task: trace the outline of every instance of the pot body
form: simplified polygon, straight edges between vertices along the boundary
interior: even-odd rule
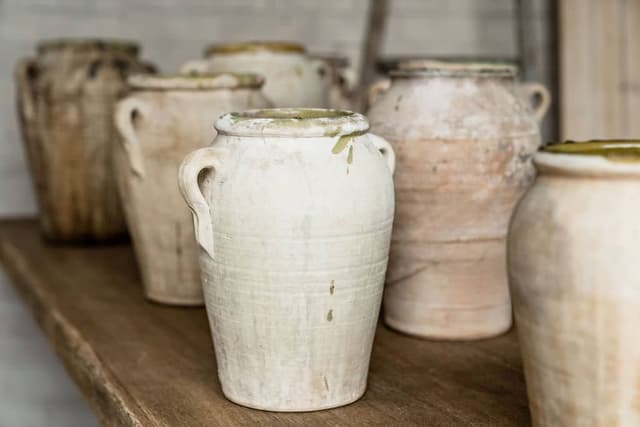
[[[329,65],[323,59],[312,59],[303,52],[282,52],[265,50],[217,53],[212,53],[207,59],[191,61],[183,65],[181,71],[185,73],[226,72],[247,72],[261,75],[266,79],[263,90],[265,95],[275,107],[310,107],[325,108],[330,106],[331,90],[333,86],[332,71]]]
[[[195,241],[191,216],[180,194],[178,186],[178,169],[181,162],[189,152],[208,145],[215,137],[214,122],[223,112],[270,106],[257,89],[240,89],[190,90],[136,90],[118,104],[117,125],[121,131],[123,144],[116,147],[115,158],[119,187],[129,229],[142,275],[146,297],[157,302],[182,305],[198,305],[204,303],[198,263],[198,249]]]
[[[149,71],[150,67],[137,59],[137,47],[114,45],[97,41],[76,42],[43,44],[37,58],[24,60],[17,66],[16,75],[18,86],[18,106],[23,138],[26,146],[40,209],[40,224],[46,237],[56,240],[101,240],[115,238],[125,234],[126,229],[111,162],[112,146],[117,138],[113,121],[114,102],[126,92],[126,78],[129,74]]]
[[[514,205],[531,183],[535,173],[530,157],[540,144],[538,125],[531,112],[516,95],[512,78],[479,76],[471,77],[441,75],[394,78],[389,88],[380,95],[368,112],[373,131],[390,141],[397,155],[398,167],[395,175],[396,213],[384,302],[384,321],[394,329],[416,336],[440,339],[474,339],[496,335],[508,330],[511,324],[511,309],[507,284],[505,245],[508,221]]]
[[[311,411],[345,405],[358,399],[365,391],[369,362],[383,288],[394,209],[392,175],[369,135],[358,136],[350,143],[352,147],[337,154],[332,153],[337,137],[245,137],[219,134],[212,147],[195,153],[183,163],[180,180],[184,192],[196,191],[185,170],[196,167],[194,174],[213,165],[214,171],[205,175],[201,188],[208,207],[195,217],[197,230],[211,229],[212,243],[202,231],[197,236],[203,248],[200,259],[207,311],[212,331],[220,381],[226,397],[239,404],[260,409],[279,411]],[[186,196],[194,211],[198,213],[198,203]]]
[[[637,255],[640,250],[640,224],[637,219],[640,197],[640,167],[636,166],[635,176],[602,176],[597,173],[567,174],[561,171],[575,160],[567,155],[558,157],[560,166],[555,171],[543,166],[535,183],[519,204],[511,223],[508,248],[510,285],[533,422],[534,426],[640,426],[640,409],[638,405],[640,366],[640,345],[638,341],[638,325],[640,321],[640,277],[637,272]],[[596,167],[607,162],[603,159],[591,159]],[[540,153],[541,161],[553,155]]]

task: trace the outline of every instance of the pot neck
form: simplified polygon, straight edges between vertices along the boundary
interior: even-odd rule
[[[369,121],[361,114],[343,110],[300,108],[274,108],[224,114],[216,123],[215,127],[220,134],[226,135],[256,137],[292,137],[296,138],[319,137],[335,137],[362,134],[369,130]]]
[[[632,176],[640,179],[640,140],[594,140],[590,141],[576,142],[571,141],[559,144],[552,144],[540,150],[534,157],[534,163],[542,175],[558,175],[587,178],[594,177],[622,178]]]

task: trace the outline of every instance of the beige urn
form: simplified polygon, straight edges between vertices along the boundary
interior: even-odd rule
[[[115,119],[123,143],[116,148],[115,157],[119,187],[133,244],[142,275],[145,294],[151,300],[167,304],[198,305],[204,303],[198,264],[198,252],[190,214],[180,194],[178,183],[178,167],[185,156],[192,151],[208,145],[217,136],[213,124],[223,112],[270,106],[261,93],[262,78],[255,75],[222,73],[208,76],[131,76],[128,82],[133,92],[118,103]]]
[[[126,78],[129,74],[150,71],[153,67],[138,60],[138,46],[126,41],[71,39],[45,41],[39,44],[37,57],[21,60],[16,69],[18,111],[21,122],[21,129],[35,186],[40,212],[40,225],[45,236],[54,240],[103,240],[117,238],[127,233],[112,166],[112,147],[117,138],[113,121],[113,111],[117,100],[127,92]]]
[[[277,107],[329,107],[331,100],[331,89],[333,85],[332,70],[324,58],[314,58],[308,55],[304,46],[296,43],[286,42],[246,42],[240,43],[215,44],[208,46],[205,50],[206,59],[186,62],[181,68],[181,72],[188,74],[214,72],[245,72],[259,74],[265,78],[264,95]]]
[[[411,69],[399,69],[391,73],[391,80],[373,87],[374,101],[368,113],[373,131],[390,141],[396,153],[398,166],[394,177],[396,194],[396,212],[384,301],[384,321],[392,328],[411,335],[437,339],[476,339],[500,334],[510,328],[512,320],[507,281],[505,245],[508,222],[514,205],[535,178],[531,157],[540,145],[539,127],[533,112],[517,93],[514,67],[498,64],[439,63]]]
[[[523,360],[533,426],[579,426],[602,427],[640,426],[640,345],[638,330],[640,323],[640,275],[637,270],[640,251],[640,141],[594,141],[582,143],[568,143],[549,146],[534,156],[539,178],[519,203],[511,222],[508,245],[510,288]]]

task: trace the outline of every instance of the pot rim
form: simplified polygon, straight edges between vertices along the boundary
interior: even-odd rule
[[[515,78],[518,72],[518,66],[504,62],[451,61],[449,60],[427,59],[413,59],[399,62],[397,69],[389,72],[391,77],[407,78],[414,77],[504,77]]]
[[[562,143],[548,145],[535,154],[533,160],[536,167],[542,174],[568,175],[577,176],[617,176],[640,175],[640,140],[611,139],[611,140],[566,141]]]
[[[205,57],[213,55],[263,52],[282,53],[299,53],[304,54],[306,51],[304,45],[294,42],[284,41],[247,41],[245,42],[235,42],[211,44],[205,47],[204,53]]]
[[[215,128],[220,134],[238,136],[261,137],[267,136],[280,137],[332,137],[366,133],[369,128],[369,123],[364,115],[346,110],[314,108],[273,108],[269,109],[258,109],[228,113],[220,117],[215,124]]]
[[[242,73],[220,72],[221,73],[192,74],[170,74],[164,75],[136,74],[128,77],[127,82],[130,87],[135,90],[214,90],[229,89],[252,88],[259,89],[264,83],[264,78],[259,75],[251,73]]]
[[[139,54],[140,48],[136,42],[127,39],[107,38],[53,38],[40,41],[37,45],[37,52],[40,54],[50,51],[68,49],[80,51],[87,50],[108,50],[123,51],[135,55]]]

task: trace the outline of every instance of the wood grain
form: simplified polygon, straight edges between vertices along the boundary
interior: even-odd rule
[[[639,1],[619,0],[604,1],[594,0],[561,0],[559,8],[560,71],[560,100],[561,138],[578,140],[617,138],[637,138],[640,131],[640,122],[635,118],[640,100],[640,52],[637,47],[640,19],[640,5]]]
[[[227,401],[220,390],[209,330],[204,309],[167,307],[145,302],[131,248],[125,244],[99,247],[48,246],[40,239],[35,221],[20,220],[0,222],[0,258],[69,372],[87,398],[102,424],[106,426],[297,425],[429,425],[521,426],[530,424],[520,356],[514,331],[494,339],[468,343],[422,341],[401,335],[380,326],[376,335],[367,392],[361,400],[349,406],[326,411],[298,414],[265,412],[244,408]]]

